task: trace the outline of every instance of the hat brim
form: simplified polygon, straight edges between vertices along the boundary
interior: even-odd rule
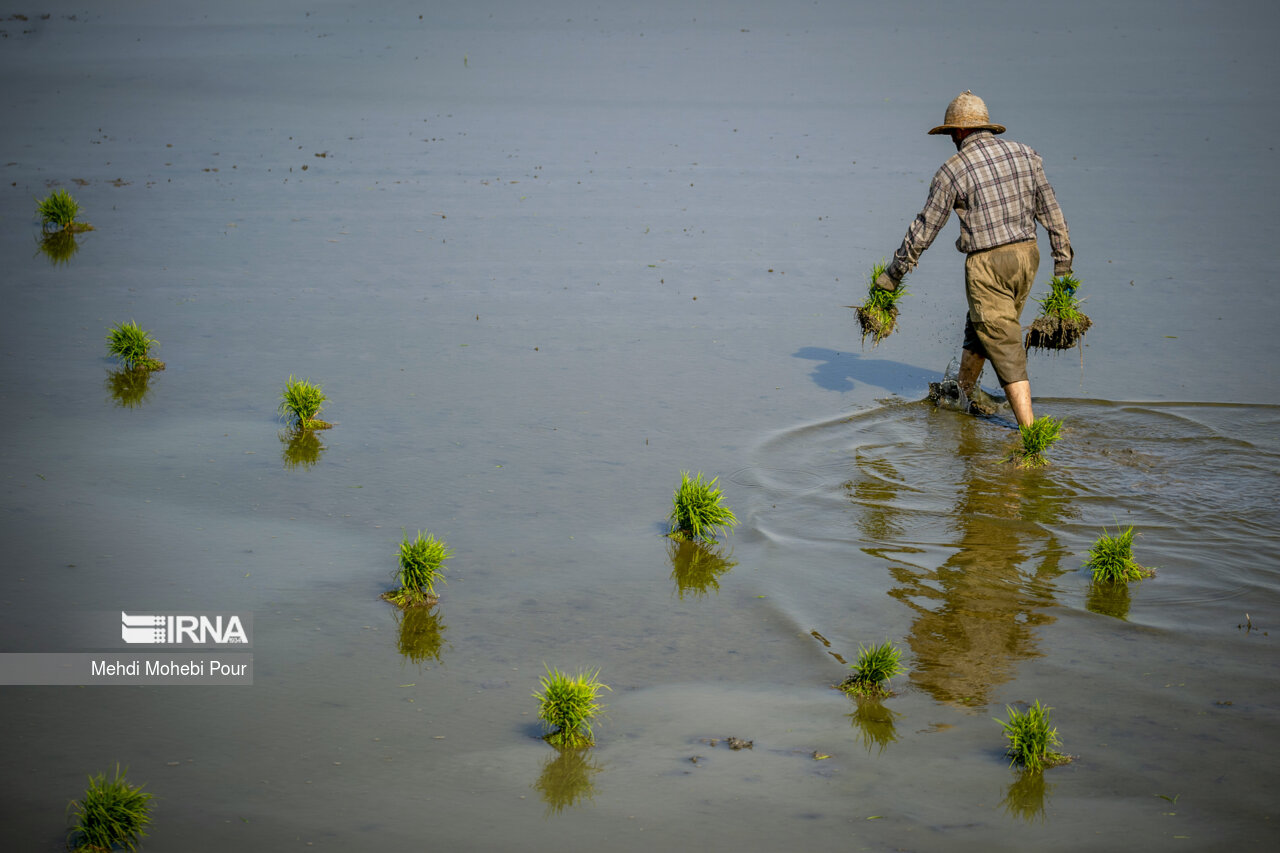
[[[997,124],[989,123],[988,124],[972,125],[966,126],[945,124],[935,127],[927,132],[931,135],[944,134],[950,133],[953,130],[962,130],[966,129],[975,130],[988,130],[995,134],[1000,134],[1006,131],[1005,126]]]

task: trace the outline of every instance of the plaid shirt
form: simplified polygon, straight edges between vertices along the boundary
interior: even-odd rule
[[[946,161],[933,178],[925,207],[911,224],[886,273],[897,282],[912,269],[946,223],[953,208],[957,213],[962,231],[956,245],[961,252],[970,253],[1035,238],[1037,220],[1049,234],[1056,276],[1071,272],[1073,255],[1066,223],[1043,169],[1041,158],[1034,150],[1020,143],[1000,139],[986,130],[973,133],[962,142],[960,151]]]

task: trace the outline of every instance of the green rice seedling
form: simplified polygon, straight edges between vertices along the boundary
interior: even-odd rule
[[[883,697],[892,695],[887,682],[893,677],[906,671],[900,662],[901,651],[888,640],[882,644],[865,647],[860,644],[858,661],[851,666],[852,672],[837,688],[853,696],[872,697]]]
[[[75,222],[81,207],[65,189],[59,188],[42,200],[37,200],[37,214],[40,218],[43,229],[49,230],[51,225],[56,229],[74,232],[93,230],[90,224]]]
[[[1038,699],[1034,704],[1021,713],[1010,706],[1005,706],[1009,716],[1008,721],[996,720],[1001,723],[1008,744],[1006,753],[1011,759],[1011,764],[1017,764],[1030,770],[1037,770],[1070,762],[1071,757],[1054,751],[1054,747],[1061,745],[1056,729],[1049,727],[1049,715],[1050,707],[1041,705]]]
[[[673,496],[673,507],[670,517],[670,536],[694,541],[700,539],[714,541],[717,527],[724,534],[739,522],[733,512],[721,503],[723,498],[722,491],[715,488],[718,476],[705,483],[701,471],[692,480],[687,471],[682,471],[681,482]]]
[[[611,689],[598,680],[599,670],[591,671],[583,670],[571,675],[549,667],[540,681],[541,691],[532,695],[539,700],[538,717],[549,731],[544,737],[552,746],[572,748],[588,747],[594,744],[592,724],[602,707],[597,701],[598,692]]]
[[[439,600],[434,588],[436,582],[445,583],[443,563],[452,556],[452,551],[440,540],[429,534],[418,531],[416,538],[411,541],[406,533],[399,549],[399,569],[395,575],[401,587],[383,595],[385,599],[404,608],[432,604]]]
[[[1035,300],[1042,305],[1041,313],[1032,323],[1025,338],[1024,344],[1027,349],[1063,350],[1076,346],[1093,323],[1080,309],[1083,300],[1076,298],[1074,294],[1080,283],[1072,274],[1056,276],[1050,280],[1050,293],[1043,299]]]
[[[107,779],[105,772],[89,777],[89,785],[82,800],[72,801],[68,807],[72,824],[67,838],[68,848],[77,851],[110,851],[117,848],[135,852],[142,838],[146,837],[145,829],[151,822],[150,813],[152,794],[129,784],[117,765],[114,779]]]
[[[149,332],[142,328],[133,320],[113,326],[109,330],[106,338],[110,355],[117,357],[126,368],[132,370],[164,370],[166,365],[150,355],[151,348],[159,343]]]
[[[886,270],[886,264],[882,261],[873,266],[868,279],[868,298],[862,305],[857,307],[856,314],[860,325],[863,343],[869,334],[873,337],[873,347],[896,330],[896,321],[899,313],[897,304],[907,291],[901,281],[895,290],[888,291],[876,286],[875,282]]]
[[[1089,551],[1089,558],[1084,567],[1091,569],[1093,581],[1101,583],[1125,583],[1151,576],[1155,571],[1139,565],[1133,557],[1132,546],[1135,535],[1134,528],[1131,526],[1122,532],[1118,529],[1114,535],[1110,535],[1104,526],[1102,535],[1097,539]]]
[[[1047,449],[1061,438],[1062,421],[1054,419],[1049,416],[1041,416],[1030,424],[1018,426],[1022,445],[1013,449],[1006,458],[1007,461],[1014,461],[1021,468],[1037,468],[1047,465],[1048,461],[1044,454]]]
[[[300,430],[330,429],[332,424],[318,419],[318,415],[327,398],[321,387],[306,380],[302,380],[290,375],[283,390],[278,412],[285,422]]]

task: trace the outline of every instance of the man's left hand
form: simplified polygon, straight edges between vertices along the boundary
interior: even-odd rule
[[[887,272],[883,272],[875,279],[874,284],[877,288],[891,292],[897,289],[898,283],[891,278]]]

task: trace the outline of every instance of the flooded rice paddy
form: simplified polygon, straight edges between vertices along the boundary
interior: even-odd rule
[[[62,850],[66,802],[117,761],[157,796],[148,850],[689,849],[1255,849],[1273,835],[1280,634],[1280,399],[1274,258],[1252,235],[1275,214],[1273,54],[1263,28],[1200,4],[1085,4],[1067,32],[1056,6],[1033,4],[1013,26],[959,25],[985,63],[951,61],[941,5],[667,4],[641,10],[586,3],[284,4],[31,8],[0,21],[3,125],[0,494],[2,652],[59,651],[102,612],[198,610],[253,614],[252,687],[0,687],[0,720],[11,737],[0,789],[0,825],[21,850]],[[849,305],[861,300],[864,270],[894,249],[947,150],[925,133],[960,87],[982,93],[997,120],[1042,153],[1071,228],[1092,327],[1082,351],[1030,361],[1037,411],[1066,421],[1048,469],[1022,472],[1000,461],[1014,438],[1006,414],[981,420],[918,401],[956,353],[964,304],[951,224],[912,276],[896,333],[863,349]],[[558,753],[541,741],[533,693],[545,666],[600,668],[607,707],[595,750]],[[717,476],[742,524],[714,547],[693,547],[662,536],[681,470]],[[384,603],[403,530],[439,535],[455,550],[437,606],[404,614]],[[1072,764],[1029,776],[1008,767],[997,717],[1036,699],[1048,705]],[[833,689],[864,643],[897,643],[907,669],[884,702],[857,702]],[[1123,590],[1095,586],[1082,564],[1098,533],[1134,525],[1136,559],[1158,573]],[[298,438],[284,431],[274,410],[290,374],[323,384],[332,429]],[[156,335],[167,369],[142,380],[105,358],[106,329],[131,318]],[[42,244],[32,198],[68,187],[96,230]]]

